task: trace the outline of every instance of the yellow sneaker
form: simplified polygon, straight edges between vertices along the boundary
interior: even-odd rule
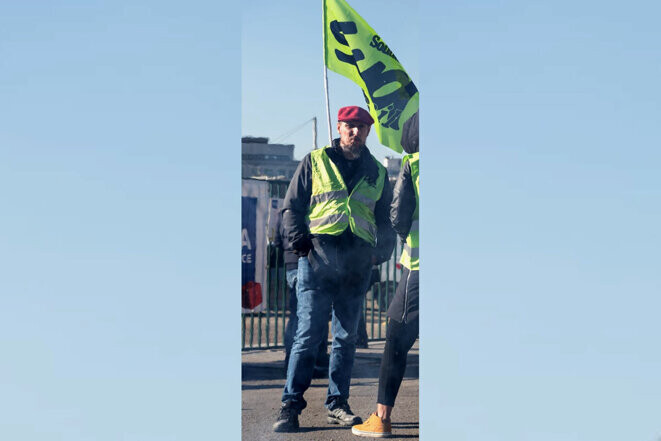
[[[368,419],[362,424],[354,425],[352,428],[352,433],[357,436],[381,438],[391,436],[391,421],[384,421],[373,412]]]

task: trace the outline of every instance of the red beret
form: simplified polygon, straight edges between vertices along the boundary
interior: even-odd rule
[[[339,109],[338,114],[338,121],[345,121],[360,122],[365,124],[370,125],[374,123],[373,119],[367,110],[357,106],[347,106]]]

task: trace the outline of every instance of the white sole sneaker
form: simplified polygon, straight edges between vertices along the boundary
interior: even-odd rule
[[[359,430],[354,427],[352,427],[352,433],[355,435],[365,437],[382,438],[386,438],[392,436],[392,434],[387,432],[375,432],[365,431]]]

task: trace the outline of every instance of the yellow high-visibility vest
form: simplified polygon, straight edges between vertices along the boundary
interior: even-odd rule
[[[404,266],[410,270],[419,270],[419,152],[413,154],[407,155],[403,158],[402,167],[409,161],[411,169],[411,174],[415,190],[416,204],[412,219],[412,224],[406,239],[400,262]]]
[[[312,192],[307,217],[309,224],[310,233],[315,234],[340,235],[348,226],[352,233],[374,246],[376,245],[376,234],[377,230],[374,213],[374,208],[382,193],[386,176],[386,168],[373,158],[378,167],[378,177],[374,186],[369,184],[364,177],[357,183],[350,195],[338,169],[328,156],[325,150],[330,147],[326,146],[322,149],[314,150],[311,154],[312,176]]]

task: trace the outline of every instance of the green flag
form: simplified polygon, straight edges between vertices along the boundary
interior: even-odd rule
[[[418,110],[419,92],[391,50],[374,30],[343,0],[323,0],[324,33],[324,58],[326,66],[337,73],[350,79],[361,87],[368,103],[369,111],[375,121],[375,129],[381,143],[399,153],[403,150],[401,144],[402,129],[405,122]]]

